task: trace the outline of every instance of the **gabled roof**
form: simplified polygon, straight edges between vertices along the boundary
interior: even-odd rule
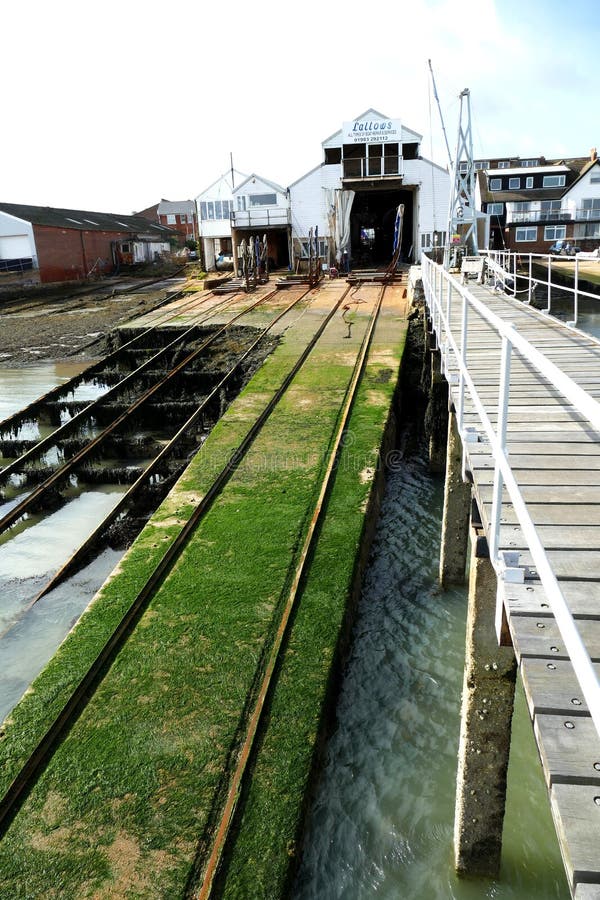
[[[389,119],[390,117],[378,111],[373,108],[369,108],[351,121],[359,121],[365,118],[376,116],[381,119]],[[334,138],[343,133],[341,128],[334,132],[322,142],[322,147],[329,143]],[[415,136],[419,141],[422,140],[422,135],[403,125],[402,123],[402,132],[406,131]]]
[[[285,188],[255,173],[252,173],[242,182],[234,188],[233,193],[237,193],[239,191],[254,179],[267,186],[270,187],[278,193],[286,194],[286,190]]]
[[[231,170],[228,170],[197,195],[195,199],[198,200],[208,194],[215,187],[220,184],[224,183],[229,193],[233,190],[232,185]],[[240,176],[242,180],[246,179],[248,176],[244,173],[234,169],[234,175]],[[208,199],[212,199],[209,196]],[[215,197],[214,199],[219,199]]]
[[[596,166],[600,166],[600,161],[597,157],[596,159],[589,159],[583,167],[580,172],[578,176],[574,181],[569,184],[565,190],[565,195],[569,193],[573,188],[590,170]]]
[[[144,217],[90,211],[5,203],[0,202],[0,211],[35,225],[77,230],[84,231],[104,231],[137,234],[154,234],[167,237],[176,232],[169,227],[155,223]]]

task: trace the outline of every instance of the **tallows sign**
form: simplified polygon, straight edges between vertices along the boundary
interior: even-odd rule
[[[342,128],[343,144],[361,143],[401,142],[401,121],[397,119],[365,119],[348,122],[344,122]]]

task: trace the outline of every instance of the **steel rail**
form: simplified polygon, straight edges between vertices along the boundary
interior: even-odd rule
[[[161,558],[109,637],[81,678],[78,684],[25,761],[0,800],[0,836],[4,833],[41,769],[67,729],[71,727],[91,697],[102,676],[127,638],[150,598],[165,579],[182,552],[200,521],[210,508],[242,461],[266,422],[282,398],[321,337],[325,329],[341,305],[350,288],[348,287],[330,310],[263,410],[257,417],[238,446],[227,461]],[[292,303],[299,302],[310,290]],[[286,307],[279,319],[289,311]]]
[[[118,382],[49,434],[0,470],[0,480],[5,480],[12,473],[19,470],[23,463],[34,458],[46,449],[53,446],[57,437],[62,438],[78,427],[84,419],[116,395],[133,380],[193,334],[196,329],[210,319],[216,311],[220,311],[237,298],[231,297],[208,310],[202,318],[184,331],[125,376]],[[161,323],[114,351],[93,367],[95,374],[100,374],[108,361],[119,355],[125,349],[130,348],[131,344],[179,315],[180,311]],[[42,398],[31,404],[27,409],[37,406],[55,391],[57,397],[72,390],[72,381],[54,389]],[[76,375],[75,380],[80,379],[77,386],[88,379]],[[23,410],[13,415],[22,417],[26,410]],[[88,378],[90,373],[86,371]]]
[[[515,327],[493,313],[440,266],[427,259],[423,266],[424,284],[427,304],[432,311],[434,324],[440,345],[445,344],[444,355],[450,350],[460,375],[459,404],[464,409],[463,391],[466,386],[491,447],[495,464],[492,515],[489,525],[490,558],[500,580],[504,579],[506,563],[499,550],[499,528],[502,503],[502,486],[506,487],[545,592],[597,731],[600,736],[600,684],[588,651],[581,637],[511,468],[506,445],[504,430],[508,413],[510,382],[509,374],[510,358],[513,348],[559,391],[587,420],[600,436],[600,404],[516,331]],[[495,430],[469,373],[466,361],[467,311],[470,307],[497,332],[502,341],[501,354],[500,393],[498,403],[498,426]],[[450,319],[450,300],[452,291],[456,291],[463,299],[462,347],[454,339]],[[458,425],[464,448],[469,442],[463,422],[459,420]],[[441,285],[444,280],[448,286],[446,309],[441,301]],[[440,292],[435,283],[439,277]],[[502,603],[499,591],[498,604]]]
[[[137,411],[172,379],[204,352],[206,348],[225,332],[238,320],[271,297],[275,291],[266,294],[237,314],[204,341],[178,364],[143,393],[122,413],[87,444],[40,484],[20,502],[8,511],[0,520],[0,534],[20,519],[35,502],[49,489],[61,481],[127,419]],[[117,387],[122,386],[131,376],[127,376]],[[146,367],[152,360],[142,365]],[[106,395],[99,399],[106,399]],[[73,420],[65,424],[70,425]],[[138,370],[130,375],[136,374]]]
[[[23,615],[42,598],[66,579],[100,538],[102,534],[123,510],[126,506],[130,506],[137,493],[160,467],[173,453],[180,441],[193,426],[232,378],[281,318],[287,314],[310,292],[308,287],[300,296],[295,299],[279,314],[274,318],[205,398],[194,412],[178,430],[116,504],[88,537],[56,573],[23,611]],[[7,633],[8,629],[0,637]]]
[[[196,900],[208,900],[225,846],[241,790],[242,783],[250,757],[292,612],[300,592],[300,587],[322,515],[342,441],[364,367],[386,288],[386,284],[382,285],[363,339],[337,422],[319,492],[295,569],[289,593],[280,618],[274,640],[270,649],[260,686],[254,700],[236,767],[230,779],[228,791],[208,860],[203,873],[201,886],[194,894]]]

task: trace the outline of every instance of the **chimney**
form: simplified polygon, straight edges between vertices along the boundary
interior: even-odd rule
[[[598,157],[597,152],[597,148],[593,147],[590,152],[590,157],[592,162],[596,161]]]

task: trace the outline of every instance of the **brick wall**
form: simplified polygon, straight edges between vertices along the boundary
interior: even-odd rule
[[[78,280],[83,279],[99,259],[103,262],[95,268],[107,274],[113,270],[113,262],[111,242],[128,237],[123,233],[77,230],[35,225],[34,231],[40,274],[40,278],[43,283],[58,281]]]

